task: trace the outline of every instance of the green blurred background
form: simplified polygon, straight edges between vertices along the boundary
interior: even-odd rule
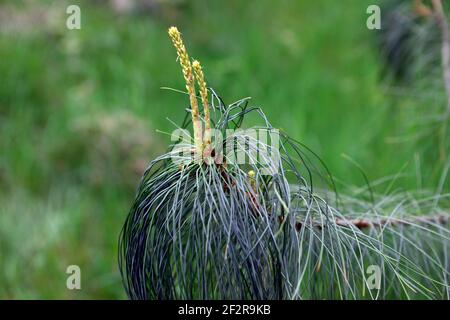
[[[191,56],[201,61],[209,84],[229,103],[250,95],[253,105],[262,107],[271,122],[311,148],[323,159],[335,177],[340,190],[346,185],[364,186],[364,179],[346,155],[355,161],[370,179],[379,193],[397,189],[450,191],[446,175],[449,146],[439,116],[445,108],[446,98],[439,70],[423,74],[407,85],[397,83],[384,75],[375,32],[366,28],[367,6],[380,2],[375,0],[255,1],[118,0],[75,1],[0,1],[0,299],[26,298],[125,298],[117,265],[117,239],[145,165],[156,155],[164,151],[170,140],[155,129],[170,132],[174,127],[166,118],[179,122],[184,116],[187,99],[184,95],[160,89],[165,86],[181,89],[185,86],[166,30],[176,24],[182,32]],[[83,289],[70,291],[66,287],[66,267],[73,264],[81,267]],[[71,3],[81,7],[81,30],[67,30],[66,25],[66,8]]]

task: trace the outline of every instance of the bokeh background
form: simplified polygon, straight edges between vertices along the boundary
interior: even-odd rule
[[[140,177],[147,163],[166,148],[170,141],[168,136],[157,131],[171,132],[174,128],[168,119],[178,122],[183,118],[187,100],[183,94],[160,89],[165,86],[183,90],[183,80],[166,30],[176,24],[182,32],[190,54],[202,62],[208,83],[229,103],[251,95],[253,105],[262,107],[271,122],[308,146],[322,158],[335,178],[339,191],[345,192],[347,186],[364,187],[366,183],[362,170],[379,194],[403,190],[428,190],[439,193],[450,192],[446,173],[449,165],[448,122],[444,116],[447,101],[441,75],[439,44],[436,26],[426,27],[426,17],[408,22],[417,23],[416,37],[408,38],[402,33],[403,22],[397,18],[385,19],[391,7],[374,0],[257,1],[117,0],[64,1],[1,0],[0,5],[0,299],[43,299],[126,298],[117,266],[117,241]],[[383,27],[392,27],[383,36],[395,45],[407,38],[410,43],[397,58],[387,62],[380,52],[383,34],[366,28],[367,8],[369,4],[382,4]],[[66,267],[74,264],[81,267],[82,290],[66,289]],[[67,30],[66,9],[72,3],[81,7],[81,30]],[[402,75],[398,77],[396,64],[402,64]],[[411,1],[405,0],[407,10],[411,10]]]

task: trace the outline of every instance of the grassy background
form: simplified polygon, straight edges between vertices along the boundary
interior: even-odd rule
[[[425,120],[434,110],[445,107],[445,97],[438,75],[431,91],[428,83],[417,83],[415,89],[393,87],[381,75],[382,68],[375,41],[375,33],[366,28],[366,7],[374,0],[258,1],[149,1],[155,4],[151,12],[138,14],[120,13],[104,1],[69,1],[81,5],[82,30],[69,31],[65,26],[67,1],[0,1],[0,298],[125,298],[117,266],[117,239],[144,165],[164,149],[170,139],[156,130],[170,131],[174,128],[166,118],[179,122],[188,101],[185,96],[162,90],[161,85],[183,89],[183,80],[166,32],[168,26],[175,24],[182,30],[190,55],[202,61],[209,84],[229,103],[250,95],[253,105],[261,106],[274,126],[282,128],[317,152],[342,184],[365,185],[362,176],[342,154],[348,155],[360,165],[371,181],[390,176],[398,177],[390,189],[437,188],[445,163],[438,153],[435,135],[438,126]],[[82,291],[71,291],[66,288],[66,267],[72,264],[80,265],[82,273]],[[383,192],[389,186],[380,183],[378,191]],[[441,185],[448,192],[450,188],[446,179]]]

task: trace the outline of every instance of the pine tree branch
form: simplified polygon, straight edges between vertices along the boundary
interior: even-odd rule
[[[390,226],[398,226],[402,225],[407,226],[412,225],[432,223],[442,225],[444,225],[450,222],[450,214],[444,212],[435,215],[415,216],[409,217],[408,219],[388,218],[366,219],[368,218],[356,219],[344,219],[340,218],[335,220],[336,225],[343,227],[355,227],[359,229],[367,229],[379,227]],[[323,229],[324,223],[322,222],[315,222],[307,223],[308,225],[319,229]],[[305,222],[297,222],[296,227],[297,231],[301,229],[304,223]]]

